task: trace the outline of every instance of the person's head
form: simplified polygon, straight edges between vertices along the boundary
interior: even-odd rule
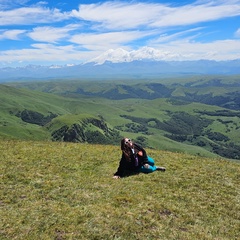
[[[134,147],[133,146],[133,141],[132,143],[131,139],[127,138],[123,138],[121,141],[121,150],[125,151],[124,150]]]

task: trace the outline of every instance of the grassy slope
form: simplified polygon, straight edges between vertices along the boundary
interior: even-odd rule
[[[122,125],[132,121],[120,117],[120,115],[125,115],[137,116],[147,118],[154,116],[156,116],[161,119],[167,118],[167,117],[164,111],[170,108],[170,104],[163,99],[148,101],[138,99],[118,100],[111,100],[84,97],[76,99],[66,98],[61,97],[50,94],[35,92],[25,92],[31,95],[27,98],[24,91],[22,97],[18,95],[23,91],[19,90],[10,94],[9,93],[10,99],[13,94],[20,101],[14,101],[11,105],[6,107],[6,111],[5,116],[3,109],[1,112],[0,138],[5,139],[14,138],[31,140],[45,140],[50,139],[50,133],[46,129],[33,124],[25,123],[15,116],[9,115],[9,111],[23,110],[25,108],[47,114],[49,110],[54,113],[63,114],[63,116],[58,117],[52,121],[50,129],[53,131],[65,124],[72,124],[75,122],[81,121],[83,116],[87,113],[95,116],[102,115],[111,127],[112,126]],[[213,156],[215,155],[199,147],[178,143],[167,138],[165,138],[160,130],[150,129],[155,134],[150,136],[149,137],[149,143],[153,148],[166,150],[187,152],[195,154],[196,152],[204,156]],[[140,134],[131,133],[131,138],[137,138]],[[130,133],[121,132],[122,135],[126,136]],[[2,101],[7,103],[10,101]]]
[[[120,154],[119,147],[113,146],[48,142],[0,141],[0,167],[1,187],[0,212],[1,216],[0,227],[1,239],[143,239],[164,239],[169,240],[182,239],[186,240],[199,239],[213,239],[217,240],[230,239],[239,239],[240,209],[239,203],[240,199],[239,185],[240,169],[239,163],[222,160],[206,159],[178,153],[172,153],[164,151],[148,150],[149,155],[153,157],[157,164],[166,166],[167,170],[165,173],[157,172],[147,175],[141,174],[117,180],[111,178],[117,167]]]
[[[59,114],[65,114],[69,113],[64,107],[64,99],[55,95],[51,95],[34,91],[22,90],[15,89],[11,87],[0,85],[0,100],[1,104],[0,109],[0,138],[8,138],[31,139],[46,139],[49,137],[47,132],[42,128],[36,125],[25,123],[15,116],[16,112],[26,109],[39,112],[43,114],[48,114],[49,111]],[[14,114],[9,114],[11,112]]]
[[[195,109],[201,110],[214,111],[222,108],[195,103],[178,106],[173,105],[165,99],[148,100],[138,99],[116,100],[109,100],[101,98],[93,98],[79,95],[78,98],[66,98],[52,94],[21,89],[0,85],[0,99],[1,103],[0,110],[0,138],[5,139],[14,138],[32,140],[45,140],[50,139],[50,133],[46,129],[33,124],[25,123],[15,116],[8,113],[11,111],[15,113],[20,110],[26,109],[39,112],[45,115],[51,112],[58,114],[65,115],[64,117],[60,117],[53,121],[52,129],[56,129],[57,127],[67,123],[73,119],[77,121],[82,119],[82,114],[89,114],[95,116],[102,115],[109,125],[112,127],[132,122],[119,116],[122,115],[129,115],[144,118],[155,117],[162,121],[169,119],[165,111],[185,111],[192,114]],[[157,149],[186,152],[209,157],[215,155],[202,148],[175,142],[163,136],[164,132],[150,127],[150,131],[154,134],[148,136],[149,146]],[[240,127],[237,131],[233,128],[226,133],[232,137],[235,143],[239,142]],[[58,87],[62,89],[68,82],[51,82],[44,87]],[[214,124],[210,127],[217,131],[226,127],[222,124]],[[136,138],[142,134],[131,134],[130,138]],[[98,89],[99,85],[92,85],[91,91],[95,91],[94,87]],[[239,124],[238,118],[232,118],[235,124]],[[121,135],[126,136],[130,134],[122,131]],[[86,86],[91,87],[88,82]],[[79,83],[77,80],[75,84]],[[217,117],[212,117],[216,119]]]

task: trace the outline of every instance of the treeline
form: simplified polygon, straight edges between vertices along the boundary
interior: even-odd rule
[[[45,116],[42,114],[38,112],[30,110],[25,109],[22,111],[20,111],[15,114],[17,117],[21,118],[22,121],[32,124],[37,124],[35,125],[43,126],[50,122],[53,118],[57,117],[59,115],[50,112],[49,115]]]
[[[240,117],[240,112],[227,110],[223,110],[209,111],[203,110],[205,111],[196,111],[197,113],[210,116],[217,116],[232,117]]]
[[[206,127],[214,121],[204,118],[200,116],[191,115],[185,112],[175,112],[177,113],[168,112],[168,114],[172,117],[167,121],[163,121],[162,123],[159,119],[155,118],[142,118],[131,116],[126,115],[122,115],[120,116],[131,120],[134,122],[139,124],[144,130],[144,132],[147,132],[149,127],[151,127],[163,130],[172,134],[183,135],[201,135],[204,128]]]

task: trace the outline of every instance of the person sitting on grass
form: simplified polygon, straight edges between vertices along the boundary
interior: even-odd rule
[[[116,179],[129,175],[140,173],[140,172],[145,173],[151,173],[155,171],[164,171],[167,170],[163,167],[159,167],[155,166],[155,164],[154,159],[148,156],[144,148],[142,147],[138,144],[131,141],[131,139],[127,138],[123,138],[121,141],[121,145],[122,155],[117,171],[112,178]]]

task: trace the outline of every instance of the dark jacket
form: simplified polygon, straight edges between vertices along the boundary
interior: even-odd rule
[[[134,149],[135,154],[131,154],[130,159],[126,158],[125,154],[123,152],[121,159],[119,163],[119,166],[116,173],[115,172],[114,176],[118,176],[122,177],[127,173],[134,172],[138,172],[139,168],[141,168],[144,164],[148,163],[148,159],[146,151],[139,145],[135,143],[133,143]],[[135,166],[135,159],[136,155],[138,159],[138,166]],[[137,153],[142,150],[143,156],[139,156]]]

